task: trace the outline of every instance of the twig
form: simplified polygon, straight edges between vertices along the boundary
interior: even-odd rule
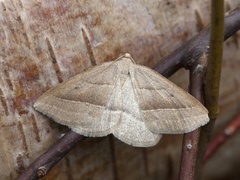
[[[216,138],[211,141],[207,147],[207,149],[204,158],[204,162],[208,161],[220,147],[223,143],[224,143],[237,132],[240,130],[240,114],[238,114],[228,125],[221,133],[216,136]]]
[[[78,142],[82,141],[86,138],[72,131],[71,131],[64,135],[54,146],[53,146],[47,151],[35,160],[26,170],[26,171],[21,174],[17,179],[18,180],[35,180],[40,178],[46,175],[56,163],[62,159]]]
[[[181,162],[180,167],[179,180],[191,180],[195,179],[195,171],[197,158],[198,150],[198,145],[200,134],[200,128],[199,128],[194,131],[189,133],[184,134],[183,139],[182,149]],[[190,93],[197,99],[202,103],[203,103],[203,79],[205,71],[204,65],[205,65],[203,61],[202,67],[204,67],[199,69],[199,65],[195,66],[193,66],[190,70]]]

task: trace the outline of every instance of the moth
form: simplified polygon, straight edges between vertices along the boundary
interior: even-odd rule
[[[130,145],[140,147],[147,147],[156,145],[162,136],[162,134],[171,134],[186,133],[192,131],[205,124],[209,121],[207,109],[196,99],[173,83],[148,67],[137,65],[129,54],[125,54],[114,61],[104,63],[94,67],[88,71],[77,75],[66,81],[57,85],[46,92],[35,102],[34,107],[35,109],[51,118],[60,124],[68,126],[73,131],[82,135],[92,137],[100,137],[112,134],[122,141]]]

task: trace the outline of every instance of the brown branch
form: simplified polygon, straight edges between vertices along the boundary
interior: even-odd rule
[[[237,132],[240,130],[240,114],[238,114],[228,125],[221,133],[216,136],[216,138],[211,141],[207,147],[207,149],[204,158],[204,162],[208,161],[217,151],[221,146],[223,144]]]
[[[17,179],[18,180],[35,180],[40,178],[46,175],[56,163],[62,159],[76,144],[85,139],[85,137],[78,134],[72,131],[71,131],[66,134],[54,145],[50,148],[43,154],[34,161],[26,170],[26,171],[21,174]]]
[[[200,134],[200,128],[199,128],[194,131],[189,133],[184,134],[183,139],[182,149],[181,162],[180,167],[179,180],[191,180],[195,179],[195,172],[197,159],[198,149],[198,145]],[[199,69],[199,65],[195,66],[193,66],[190,70],[190,93],[197,99],[202,103],[203,103],[203,80],[205,72],[205,67],[204,69],[205,64],[204,61],[200,61],[202,68]]]

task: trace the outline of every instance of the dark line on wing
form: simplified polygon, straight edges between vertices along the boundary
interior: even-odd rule
[[[117,93],[115,90],[115,88],[119,78],[121,78],[119,77],[121,76],[117,77],[113,86],[113,88],[111,94],[109,95],[109,99],[101,116],[102,119],[103,114],[106,110],[111,108],[112,110],[112,106],[110,105],[111,101],[109,100],[111,100],[113,95]],[[111,112],[108,116],[108,119],[111,118]],[[116,98],[112,99],[115,100],[115,99]]]
[[[142,111],[141,113],[142,110],[139,105],[139,103],[138,99],[139,99],[137,91],[136,93],[137,87],[138,87],[140,86],[135,87],[136,85],[132,83],[134,82],[131,77],[131,76],[135,76],[130,74],[130,77],[129,75],[131,82],[131,83],[135,97],[136,102],[137,102],[140,115],[141,119],[141,120],[145,120],[144,119],[142,115]],[[130,112],[129,114],[131,114]]]
[[[119,111],[123,113],[126,113],[131,116],[135,118],[137,118],[130,113],[131,112],[121,110],[115,109],[106,108],[105,110],[115,111],[115,112]],[[58,111],[69,112],[68,110],[63,109],[59,109],[59,107],[51,106],[53,105],[44,104],[44,106],[48,106],[50,108],[54,108],[58,110]],[[56,98],[61,100],[62,101],[68,101],[72,102],[76,103],[74,102],[78,102],[80,101],[69,100],[60,98],[56,96],[53,96]],[[91,105],[101,107],[107,107],[103,105],[99,105],[88,103],[90,102],[85,102],[81,101],[81,103],[85,103]],[[73,112],[70,112],[72,113],[79,114],[76,112],[77,113]]]
[[[158,92],[152,84],[147,78],[141,71],[137,69],[139,73],[140,72],[142,74],[149,83],[150,85],[151,83],[151,87],[152,86],[154,91],[157,91],[158,94],[162,97],[160,93]],[[143,93],[142,97],[145,101],[144,95]],[[154,109],[155,109],[152,105],[151,107]],[[150,105],[149,103],[148,105]],[[144,87],[144,89],[145,89],[145,88]]]
[[[151,85],[154,89],[157,93],[158,92],[159,96],[160,95],[162,94],[158,91],[161,90],[164,90],[168,95],[168,96],[172,103],[176,105],[176,104],[172,99],[171,97],[175,97],[175,95],[171,93],[168,92],[164,87],[161,89],[156,89],[149,80],[147,76],[143,73],[140,71],[139,71]],[[178,103],[179,101],[182,106],[183,104],[181,102],[181,100],[180,102],[178,98],[175,98],[178,100]],[[183,106],[184,108],[186,107],[184,106]],[[150,76],[151,78],[151,73]]]
[[[112,117],[111,114],[112,111],[118,111],[118,109],[116,109],[116,110],[112,108],[115,106],[111,106],[110,103],[111,103],[110,101],[112,98],[113,94],[118,93],[114,91],[116,90],[115,89],[118,81],[120,77],[119,75],[117,78],[116,76],[115,82],[113,86],[111,94],[110,93],[109,98],[107,104],[103,107],[105,107],[99,119],[100,120],[102,119],[103,115],[106,110],[110,110],[110,111],[108,115],[108,120]],[[120,119],[119,122],[121,121]],[[117,72],[116,74],[118,74]],[[115,100],[114,98],[113,100]]]
[[[93,71],[96,73],[91,73],[90,75],[86,76],[85,75],[82,79],[81,77],[81,81],[83,81],[93,85],[97,84],[98,85],[103,85],[95,82],[91,82],[87,81],[90,79],[90,80],[94,79],[96,82],[96,78],[94,77],[101,76],[103,74],[105,74],[103,73],[115,63],[113,62],[110,63],[108,62],[109,63],[108,66],[107,66],[103,69],[97,71]],[[81,87],[82,86],[76,86],[73,88],[77,89]],[[100,68],[103,64],[99,66]],[[87,87],[86,90],[88,89]]]
[[[164,88],[159,89],[155,89],[151,88],[153,89],[149,88],[139,88],[137,89],[145,90],[154,91],[158,90],[162,90]]]
[[[178,105],[172,100],[171,96],[170,92],[169,94],[168,91],[164,88],[163,88],[170,96],[169,97],[170,100],[173,104]],[[142,73],[143,77],[144,75],[147,80],[152,86],[153,87],[155,88],[152,84],[148,79],[145,74],[140,71],[138,72]],[[177,114],[180,114],[181,119],[184,119],[182,113],[181,115],[180,111],[178,111],[179,113]],[[178,98],[176,98],[179,103],[180,101],[181,106],[182,105],[181,101],[178,100]],[[161,95],[160,92],[157,91],[159,90],[155,90],[159,93],[157,94]],[[176,109],[177,111],[177,108],[173,108],[171,109]],[[171,95],[174,96],[174,94]],[[163,109],[162,107],[161,109]]]
[[[53,67],[57,75],[59,82],[62,82],[63,81],[61,72],[57,61],[56,58],[53,48],[51,44],[51,43],[47,37],[46,40],[47,45],[50,55],[51,61],[52,59]]]
[[[84,80],[84,82],[91,84],[91,85],[98,85],[101,86],[101,85],[106,85],[106,86],[114,86],[112,84],[108,84],[103,82],[103,83],[89,82],[89,81],[87,81],[87,79],[86,80]],[[82,81],[83,81],[83,80]]]
[[[160,108],[156,109],[147,109],[142,111],[150,112],[148,111],[162,110],[167,110],[165,111],[176,109],[176,108]],[[185,107],[183,108],[178,108],[177,107],[178,112],[180,110],[186,110],[193,109],[197,109],[197,107]]]
[[[102,113],[99,119],[100,120],[102,119],[103,113],[107,110],[114,111],[118,111],[116,110],[111,108],[112,106],[108,103],[112,103],[110,101],[110,99],[112,99],[113,94],[116,93],[115,90],[117,83],[120,77],[119,75],[118,77],[116,77],[114,85],[111,86],[113,86],[111,94],[110,93],[109,98],[107,104],[103,105],[99,105],[99,106],[104,107],[105,107],[105,108]],[[118,73],[116,71],[114,75],[113,73],[113,76],[117,76]],[[91,84],[95,85],[98,83],[95,82]],[[111,66],[107,66],[105,69],[105,70],[110,67]],[[109,119],[111,116],[111,114],[109,114],[108,117]],[[104,73],[104,70],[101,72]],[[89,102],[85,102],[85,103],[89,103],[90,104]],[[90,83],[87,81],[86,81],[86,82]]]
[[[141,71],[138,72],[142,73],[142,75],[145,77],[145,79],[147,79],[147,80],[155,90],[155,88],[144,73],[142,73]],[[156,117],[156,119],[159,119],[160,117],[157,117],[153,113],[154,117]],[[160,92],[159,92],[156,90],[158,94],[161,96]],[[171,125],[173,125],[173,121],[168,122],[171,123]],[[165,89],[164,87],[163,89]],[[163,97],[163,96],[162,96]],[[163,98],[164,99],[164,98]],[[155,109],[155,108],[154,108]]]
[[[87,49],[90,59],[91,63],[93,66],[97,65],[96,60],[94,56],[93,50],[89,39],[86,32],[85,32],[84,28],[81,28],[82,33],[86,47],[87,47]]]

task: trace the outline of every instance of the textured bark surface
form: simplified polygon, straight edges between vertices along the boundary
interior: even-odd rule
[[[1,0],[0,9],[0,109],[0,158],[1,162],[0,171],[0,179],[14,179],[37,157],[58,140],[62,133],[69,130],[65,127],[61,126],[38,113],[31,106],[41,94],[51,87],[91,67],[94,61],[98,64],[104,61],[112,60],[128,51],[138,63],[152,67],[163,57],[181,45],[209,23],[209,1],[169,0],[159,0],[145,1],[141,0],[131,1],[124,0],[120,1],[72,1],[44,0],[40,1],[30,0]],[[154,179],[176,179],[180,157],[181,145],[181,136],[174,136],[166,135],[157,146],[145,149],[131,147],[113,138],[89,138],[75,149],[56,166],[45,179],[113,179],[117,177],[121,179],[144,179],[148,177]],[[238,71],[240,54],[239,49],[239,36],[235,35],[225,43],[220,104],[221,117],[217,124],[216,129],[221,129],[240,107],[238,103],[240,98],[239,90],[240,82]],[[233,169],[240,160],[237,155],[240,151],[238,146],[240,139],[238,134],[222,148],[206,166],[205,171],[205,179],[217,179],[237,176],[239,172]],[[172,80],[186,87],[186,72],[179,72]],[[228,0],[226,4],[227,9],[234,8],[240,1],[236,0]]]

